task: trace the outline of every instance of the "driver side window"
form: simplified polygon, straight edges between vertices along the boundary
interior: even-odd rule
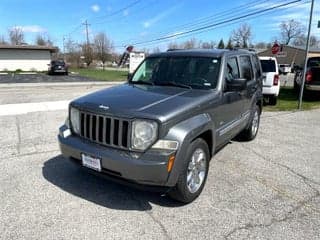
[[[231,82],[234,79],[240,78],[239,68],[238,65],[237,58],[235,57],[231,58],[230,57],[227,61],[226,68],[226,72],[225,79],[227,82]]]

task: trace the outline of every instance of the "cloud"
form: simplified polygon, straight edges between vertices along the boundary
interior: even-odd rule
[[[38,25],[28,25],[24,26],[16,26],[12,28],[17,28],[26,33],[42,33],[47,31],[46,29]]]
[[[172,14],[177,8],[181,6],[182,5],[178,5],[174,6],[161,12],[157,15],[154,17],[143,22],[143,26],[144,28],[148,28],[153,25],[160,21],[161,20]]]
[[[96,4],[95,4],[91,6],[91,10],[95,12],[99,12],[100,10],[100,6]]]
[[[123,16],[128,16],[129,14],[129,9],[128,11],[127,9],[123,11]]]

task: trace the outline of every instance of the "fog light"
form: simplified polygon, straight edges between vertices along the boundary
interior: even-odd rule
[[[71,133],[70,129],[67,129],[63,131],[62,134],[64,138],[66,138],[71,135]]]

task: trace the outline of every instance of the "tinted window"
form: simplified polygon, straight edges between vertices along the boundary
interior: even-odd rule
[[[260,63],[260,62],[257,56],[253,56],[252,60],[253,58],[254,71],[256,78],[260,78],[262,74],[261,72]]]
[[[164,83],[171,82],[187,85],[193,88],[215,88],[217,84],[218,79],[220,70],[220,58],[202,57],[152,57],[146,59],[140,66],[137,70],[132,79],[132,83],[139,81],[151,82],[156,85],[166,84]]]
[[[247,80],[252,80],[252,70],[251,61],[249,56],[240,56],[240,64],[241,74],[241,78],[243,78]]]
[[[276,68],[275,61],[273,60],[260,60],[263,73],[264,72],[276,72]]]
[[[313,57],[315,58],[309,58],[308,61],[307,66],[310,67],[316,67],[320,66],[320,58]]]
[[[236,58],[231,58],[227,60],[226,71],[226,75],[225,77],[226,81],[232,81],[233,79],[240,78],[239,70],[237,60]]]

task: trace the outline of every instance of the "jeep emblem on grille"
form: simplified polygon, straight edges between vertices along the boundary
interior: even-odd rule
[[[100,105],[99,104],[99,108],[106,110],[109,110],[109,107],[108,106]]]

